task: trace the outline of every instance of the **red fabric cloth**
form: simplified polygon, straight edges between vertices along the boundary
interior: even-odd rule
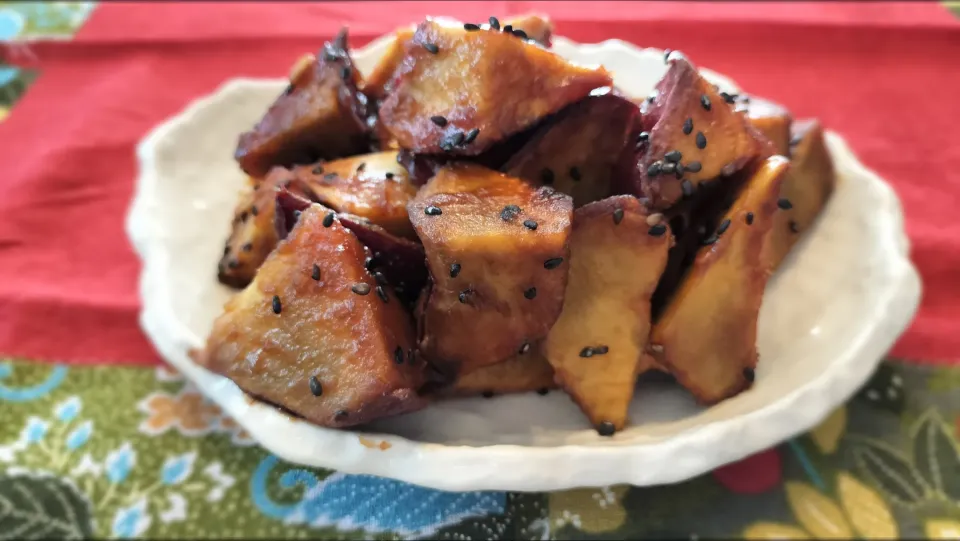
[[[39,42],[31,45],[41,74],[0,129],[0,354],[81,363],[152,363],[158,358],[137,327],[139,265],[122,230],[136,174],[134,145],[153,126],[233,76],[283,76],[300,53],[315,49],[344,23],[351,27],[354,46],[428,14],[449,15],[476,21],[534,10],[552,14],[559,34],[587,43],[616,37],[639,45],[682,50],[699,64],[730,75],[749,91],[784,103],[799,117],[818,116],[827,126],[844,134],[864,162],[892,182],[903,202],[914,258],[922,274],[925,292],[919,316],[894,350],[896,356],[932,362],[960,361],[960,229],[956,217],[960,204],[960,25],[940,4],[784,3],[655,3],[597,2],[551,3],[502,1],[479,3],[386,2],[266,4],[238,3],[103,3],[72,42]]]

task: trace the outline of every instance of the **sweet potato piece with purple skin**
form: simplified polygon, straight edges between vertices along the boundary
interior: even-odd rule
[[[355,234],[358,240],[372,252],[365,262],[365,268],[373,274],[379,285],[392,287],[396,295],[408,306],[413,305],[427,281],[427,272],[425,262],[425,256],[422,245],[405,238],[397,237],[380,227],[359,216],[341,213],[336,215],[342,225]],[[279,238],[284,239],[293,228],[303,211],[315,204],[305,198],[282,188],[277,195],[277,217],[276,225]]]
[[[789,146],[791,135],[792,116],[786,108],[778,104],[768,100],[756,97],[743,95],[732,96],[728,101],[733,101],[735,110],[746,115],[748,123],[772,143],[777,154],[784,156],[789,156]]]
[[[406,170],[397,160],[397,152],[389,151],[351,157],[312,165],[295,167],[293,171],[296,177],[309,187],[312,199],[339,212],[360,216],[398,236],[414,238],[414,234],[407,215],[406,206],[416,193],[417,189],[410,181]]]
[[[780,193],[781,198],[790,202],[790,208],[776,214],[771,238],[765,247],[762,258],[766,266],[772,270],[776,269],[802,235],[816,219],[831,196],[836,183],[836,178],[832,159],[827,148],[822,127],[816,120],[808,120],[796,124],[793,134],[794,142],[790,169],[783,181]]]
[[[372,113],[372,108],[367,99],[358,89],[361,79],[347,51],[347,36],[345,28],[332,42],[326,43],[314,62],[300,71],[287,89],[273,104],[254,128],[240,136],[235,157],[243,170],[252,176],[264,176],[271,167],[310,163],[320,159],[333,159],[365,152],[369,145],[368,120]]]
[[[758,358],[756,347],[757,320],[766,283],[771,271],[762,263],[761,253],[770,236],[776,214],[783,211],[778,205],[781,184],[789,169],[789,160],[779,155],[765,160],[746,182],[733,205],[726,213],[710,243],[702,247],[676,293],[655,325],[650,337],[651,349],[658,363],[668,368],[678,381],[703,403],[714,403],[739,393],[751,385]]]
[[[594,95],[566,108],[544,126],[502,167],[508,175],[525,179],[538,185],[551,185],[559,191],[571,195],[576,207],[608,197],[612,193],[611,177],[631,134],[639,109],[635,104],[615,93],[609,92],[601,95]]]
[[[401,28],[394,32],[394,40],[370,74],[365,80],[362,89],[367,96],[373,99],[382,100],[392,91],[392,83],[404,57],[407,43],[413,39],[416,28]],[[503,25],[510,25],[515,30],[522,30],[528,38],[547,48],[551,46],[553,25],[547,16],[538,14],[528,14],[511,18],[503,21]],[[444,18],[430,20],[442,25],[453,27],[464,27],[462,22]],[[489,24],[482,24],[480,28],[489,29]]]
[[[294,181],[291,172],[281,167],[276,167],[261,182],[254,181],[242,195],[236,207],[231,234],[226,243],[224,254],[218,266],[218,278],[221,283],[233,287],[242,288],[251,282],[258,269],[269,254],[275,247],[279,239],[274,225],[277,190],[283,186],[295,193],[303,194],[303,189]]]
[[[227,377],[249,394],[280,406],[316,424],[329,427],[350,426],[422,408],[426,402],[415,392],[423,383],[424,365],[410,355],[415,340],[411,317],[388,290],[386,302],[373,292],[377,285],[363,264],[370,251],[333,216],[333,211],[317,204],[303,211],[293,231],[270,255],[251,284],[227,303],[224,312],[215,322],[201,360],[208,369]]]
[[[648,366],[642,363],[650,328],[650,300],[666,263],[673,236],[668,225],[650,216],[641,203],[631,196],[616,196],[588,204],[576,210],[570,240],[570,269],[562,313],[545,340],[543,352],[555,371],[557,381],[578,405],[601,435],[609,436],[624,427],[638,374]]]
[[[412,40],[407,44],[404,60],[398,72],[395,90],[383,101],[379,112],[381,121],[397,140],[400,146],[418,153],[435,154],[478,155],[495,143],[530,127],[543,118],[586,96],[594,89],[612,84],[610,74],[602,68],[590,69],[573,65],[558,55],[509,33],[486,30],[472,31],[444,26],[429,20],[420,24]]]
[[[446,374],[466,374],[477,368],[503,361],[522,351],[526,352],[548,332],[560,312],[567,277],[568,241],[572,216],[572,199],[547,187],[537,188],[522,180],[474,164],[456,163],[443,169],[423,187],[408,208],[411,220],[424,247],[432,285],[425,290],[419,316],[420,352]]]
[[[642,116],[642,125],[646,133],[646,143],[639,146],[631,168],[622,177],[626,182],[621,191],[643,197],[653,209],[667,209],[695,190],[701,182],[732,175],[759,156],[768,143],[748,124],[744,115],[735,112],[732,106],[720,96],[714,85],[705,80],[686,59],[673,57],[665,75],[658,84],[656,97]]]
[[[444,390],[442,394],[458,396],[481,395],[488,397],[494,395],[537,391],[543,393],[556,387],[553,368],[533,347],[529,353],[515,356],[497,364],[484,366],[457,378],[452,387]]]

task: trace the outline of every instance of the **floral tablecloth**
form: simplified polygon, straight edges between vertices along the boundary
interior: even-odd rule
[[[618,486],[547,493],[441,492],[378,478],[301,468],[283,462],[257,446],[242,429],[179,375],[164,367],[96,366],[8,359],[0,362],[0,539],[105,537],[188,538],[208,537],[361,539],[430,538],[458,540],[485,539],[767,538],[896,537],[960,538],[960,367],[888,360],[860,393],[808,434],[737,463],[677,485],[645,488]],[[0,2],[0,40],[43,38],[68,39],[94,9],[91,2]],[[0,63],[0,123],[32,84],[38,72]],[[30,47],[17,44],[6,49],[7,56],[30,57]],[[960,15],[960,1],[944,3]]]

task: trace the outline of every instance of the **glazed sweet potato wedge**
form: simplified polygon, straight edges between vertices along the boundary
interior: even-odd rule
[[[378,285],[363,264],[369,253],[352,232],[343,226],[332,211],[316,204],[301,212],[297,225],[266,260],[252,283],[227,303],[224,313],[216,320],[201,359],[207,368],[231,379],[247,393],[282,407],[323,427],[345,427],[417,409],[425,404],[416,391],[423,382],[423,367],[410,353],[416,343],[411,317],[388,290],[384,298],[373,292]]]
[[[451,387],[445,390],[443,394],[460,396],[471,395],[481,395],[485,396],[536,391],[542,393],[557,386],[554,380],[554,370],[542,355],[533,347],[529,353],[515,356],[505,361],[492,365],[483,366],[469,373],[459,376]]]
[[[362,88],[364,93],[369,97],[378,100],[383,100],[392,89],[392,82],[403,60],[407,44],[413,39],[416,28],[400,28],[394,34],[394,39],[376,66],[365,80]],[[519,30],[526,35],[528,39],[536,42],[545,47],[550,47],[553,29],[553,25],[547,16],[538,14],[525,14],[503,21],[501,29],[509,27],[512,32]],[[438,24],[446,26],[466,28],[462,22],[443,18],[445,19],[430,19]],[[475,25],[478,30],[491,28],[488,23]]]
[[[789,156],[791,133],[792,117],[788,110],[783,106],[768,100],[751,96],[738,95],[736,96],[726,96],[728,101],[733,101],[735,110],[746,115],[748,123],[772,143],[777,154],[784,156]]]
[[[380,120],[403,148],[419,153],[435,154],[478,155],[494,144],[533,125],[543,118],[586,96],[594,89],[611,85],[611,75],[602,68],[590,69],[573,65],[558,55],[507,32],[488,30],[469,31],[442,25],[430,20],[420,24],[413,38],[406,46],[404,59],[397,75],[395,90],[386,97],[379,110]]]
[[[293,168],[294,174],[309,187],[313,200],[340,212],[360,216],[398,236],[413,238],[413,232],[405,207],[416,193],[417,188],[410,183],[406,169],[397,163],[397,151],[388,151],[351,157],[343,159]]]
[[[261,265],[276,245],[279,239],[274,224],[276,191],[282,185],[289,185],[293,178],[291,172],[283,168],[276,167],[261,181],[253,180],[242,194],[237,204],[232,225],[232,231],[226,243],[224,253],[218,266],[218,277],[221,283],[232,287],[241,288],[250,283]],[[302,188],[296,186],[289,186],[290,191],[303,194]]]
[[[674,57],[669,60],[668,70],[657,86],[657,95],[642,117],[643,132],[639,137],[641,142],[629,168],[621,177],[627,182],[622,191],[642,197],[655,209],[666,209],[695,192],[699,184],[724,176],[733,175],[749,162],[759,156],[766,142],[748,123],[744,115],[735,112],[732,105],[720,96],[714,85],[705,80],[693,65],[683,58]]]
[[[765,160],[748,180],[732,206],[726,213],[715,233],[700,250],[674,296],[651,332],[651,349],[657,362],[667,367],[677,380],[703,403],[713,403],[734,395],[751,385],[758,357],[756,347],[757,319],[765,286],[770,270],[761,263],[761,253],[770,236],[776,214],[783,211],[778,204],[781,185],[789,167],[788,158],[775,156]]]
[[[544,337],[560,313],[567,276],[568,240],[573,212],[571,198],[548,187],[537,188],[522,180],[473,164],[460,163],[447,166],[425,185],[408,207],[411,221],[424,246],[432,285],[424,292],[419,317],[420,353],[448,374],[468,373],[479,367],[504,361],[520,352],[527,353],[535,342]]]
[[[544,344],[544,354],[555,370],[558,383],[580,407],[601,435],[609,436],[624,426],[650,330],[650,301],[665,266],[672,238],[668,225],[650,216],[637,199],[631,196],[616,196],[585,205],[575,212],[570,244],[571,255],[569,276],[561,315],[549,333]]]
[[[539,184],[551,185],[559,191],[571,195],[576,207],[608,197],[612,193],[611,176],[630,138],[640,109],[635,104],[616,93],[610,92],[602,95],[594,95],[566,108],[544,126],[502,167],[506,173]]]
[[[791,167],[783,181],[780,197],[789,202],[790,208],[775,215],[771,239],[765,247],[763,255],[764,264],[771,269],[776,269],[794,245],[819,215],[832,193],[836,183],[836,178],[832,160],[826,146],[823,130],[818,121],[812,120],[796,124],[793,135],[795,143],[792,149]]]
[[[326,43],[314,62],[299,70],[287,89],[271,106],[257,125],[240,136],[235,156],[241,168],[250,175],[263,177],[272,167],[311,163],[319,159],[333,159],[364,152],[369,146],[367,120],[372,111],[367,99],[358,89],[361,79],[347,51],[347,35],[345,29],[331,42]]]

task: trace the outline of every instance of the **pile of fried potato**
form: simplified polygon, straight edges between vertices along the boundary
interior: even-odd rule
[[[823,208],[836,182],[823,131],[816,121],[796,122],[784,108],[757,98],[722,93],[679,53],[666,54],[666,73],[651,96],[634,99],[615,88],[605,68],[576,66],[550,51],[551,23],[540,16],[476,24],[427,19],[414,29],[404,29],[367,79],[353,66],[345,31],[294,67],[288,87],[253,128],[240,136],[235,158],[250,180],[239,201],[218,271],[220,282],[240,289],[216,321],[200,361],[250,394],[324,427],[347,427],[422,408],[432,400],[467,394],[495,394],[563,389],[579,406],[600,435],[609,436],[625,426],[638,375],[651,369],[667,372],[704,404],[715,403],[749,388],[755,378],[757,320],[766,281]]]

